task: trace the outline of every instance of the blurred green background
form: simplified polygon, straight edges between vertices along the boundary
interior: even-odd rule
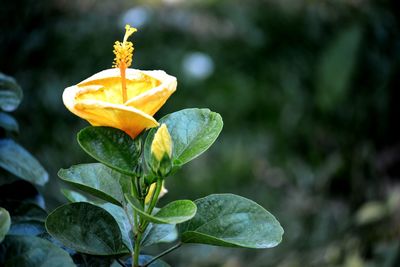
[[[225,124],[219,139],[208,152],[186,166],[166,183],[169,193],[161,202],[182,198],[194,199],[216,192],[232,192],[255,200],[274,214],[285,229],[284,241],[276,248],[267,250],[242,250],[193,245],[187,245],[165,258],[173,266],[222,266],[226,267],[255,266],[378,266],[400,266],[400,133],[399,129],[400,99],[400,6],[398,1],[346,0],[315,1],[311,0],[171,0],[131,1],[123,0],[105,1],[83,0],[5,0],[0,5],[0,71],[16,78],[24,91],[24,99],[21,107],[14,114],[21,126],[21,133],[16,139],[41,161],[50,174],[50,183],[40,190],[45,196],[48,211],[65,201],[59,190],[61,184],[56,175],[59,168],[92,160],[78,146],[74,136],[88,123],[68,112],[62,103],[61,96],[64,88],[75,84],[97,72],[111,67],[113,59],[112,47],[115,40],[121,40],[126,22],[140,29],[132,38],[135,46],[133,68],[164,70],[178,79],[178,89],[155,117],[188,107],[207,107],[221,114]]]

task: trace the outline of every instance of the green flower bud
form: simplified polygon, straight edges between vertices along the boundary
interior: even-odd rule
[[[153,141],[151,145],[151,154],[150,167],[153,172],[157,175],[161,177],[165,177],[170,173],[172,166],[172,140],[167,127],[164,123],[158,129],[154,136]]]

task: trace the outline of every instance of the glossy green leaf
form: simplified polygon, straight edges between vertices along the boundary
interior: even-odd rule
[[[121,130],[109,127],[97,127],[91,126],[81,130],[78,134],[78,141],[83,150],[95,159],[108,166],[120,172],[131,175],[135,175],[135,167],[137,164],[141,151],[141,145],[140,138],[132,139],[131,137]]]
[[[0,112],[0,127],[6,130],[7,131],[15,132],[19,132],[19,127],[17,122],[14,118],[6,113],[2,112]]]
[[[7,210],[1,207],[0,208],[0,242],[2,242],[5,236],[8,232],[10,228],[11,222],[10,214],[9,214]]]
[[[104,209],[112,215],[118,224],[122,236],[122,240],[125,246],[131,251],[133,251],[134,246],[133,245],[130,237],[133,236],[132,232],[132,228],[130,224],[129,220],[122,207],[109,203],[106,203],[97,205]]]
[[[0,139],[0,167],[1,167],[18,177],[36,184],[39,185],[44,185],[48,180],[48,174],[36,159],[27,151],[22,147],[10,139]]]
[[[66,197],[68,201],[73,202],[90,202],[87,197],[75,191],[63,188],[64,189],[61,189],[62,194]]]
[[[175,225],[167,224],[154,224],[150,223],[142,237],[141,246],[149,246],[158,243],[172,242],[176,240],[177,236],[177,231]],[[133,245],[130,238],[134,237],[133,236],[132,229],[128,218],[126,214],[122,208],[118,206],[108,203],[103,204],[97,204],[101,207],[108,211],[115,219],[119,225],[122,236],[123,241],[127,248],[131,251],[133,250]],[[133,209],[127,206],[128,214],[133,215]],[[133,216],[129,219],[133,220]]]
[[[131,251],[133,251],[133,246],[130,237],[132,235],[131,231],[132,231],[129,221],[123,209],[119,206],[110,203],[106,203],[100,204],[91,202],[88,198],[81,194],[72,190],[62,189],[62,193],[66,196],[69,201],[74,202],[87,202],[98,206],[104,209],[113,216],[117,223],[120,229],[122,240],[126,247]],[[132,214],[132,210],[129,210],[130,214]]]
[[[186,109],[172,113],[160,119],[159,123],[165,123],[172,138],[173,146],[172,158],[175,166],[179,166],[184,164],[197,157],[209,148],[214,142],[222,130],[223,124],[222,118],[218,113],[212,112],[208,109],[200,109],[195,108],[191,109]],[[151,155],[151,145],[157,128],[153,128],[149,133],[146,139],[145,146],[145,153],[146,161],[150,163]]]
[[[126,253],[127,251],[124,246],[120,230],[117,221],[107,211],[95,205],[84,202],[78,202],[76,203],[70,203],[62,206],[53,211],[47,218],[46,223],[46,229],[52,236],[61,242],[66,246],[80,252],[96,255],[113,255]]]
[[[0,107],[2,110],[10,112],[10,111],[14,111],[19,105],[22,99],[23,95],[22,90],[20,87],[12,77],[5,75],[2,73],[0,73]]]
[[[154,224],[150,223],[142,237],[141,245],[144,247],[149,246],[160,243],[166,243],[173,242],[177,239],[178,235],[178,233],[175,225],[171,224]]]
[[[196,213],[196,205],[192,201],[188,200],[179,200],[171,202],[159,210],[153,215],[151,215],[143,211],[140,206],[135,203],[133,197],[129,195],[124,196],[127,198],[129,202],[132,206],[140,215],[142,217],[151,222],[158,224],[178,224],[186,221],[191,219]]]
[[[43,267],[74,267],[75,265],[67,252],[48,241],[34,236],[7,236],[2,244],[0,244],[0,261],[0,266],[7,266],[30,267],[38,266]]]
[[[175,225],[167,224],[154,224],[150,223],[143,235],[141,245],[144,246],[150,246],[159,243],[163,243],[172,242],[177,239],[177,231]],[[114,218],[117,222],[120,229],[122,235],[122,239],[124,243],[129,250],[134,249],[130,241],[130,237],[132,237],[132,230],[128,219],[123,209],[120,207],[109,203],[101,204],[91,203],[97,205],[108,211]],[[64,195],[66,195],[69,200],[73,202],[78,201],[82,201],[92,203],[86,197],[81,194],[71,190],[63,189],[62,191]],[[129,214],[133,214],[133,210],[128,205],[127,209]]]
[[[273,215],[256,203],[246,198],[231,194],[213,194],[195,201],[198,209],[196,216],[191,220],[179,226],[182,242],[187,243],[200,243],[220,246],[235,247],[258,248],[268,248],[276,246],[282,241],[283,229]]]
[[[73,166],[67,169],[60,169],[58,176],[65,181],[81,190],[107,201],[122,206],[124,201],[124,193],[130,192],[131,184],[130,177],[120,173],[100,163],[94,163],[90,164],[82,164]]]

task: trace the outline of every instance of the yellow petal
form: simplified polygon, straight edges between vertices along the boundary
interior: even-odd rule
[[[122,104],[121,85],[121,78],[119,69],[106,69],[98,73],[79,83],[77,86],[83,89],[87,88],[76,95],[77,100],[92,99],[119,104]],[[171,80],[177,79],[164,73],[166,76],[158,76],[154,77],[149,75],[143,71],[132,69],[126,69],[126,81],[128,101],[135,98],[148,91],[160,87],[161,83],[163,87],[170,87]],[[163,78],[165,82],[158,79]]]
[[[155,189],[156,189],[156,183],[154,183],[150,185],[150,188],[148,193],[145,198],[145,203],[148,204],[151,200],[151,198]],[[159,196],[159,198],[163,197],[168,191],[164,186],[164,182],[163,182],[161,190]]]
[[[121,79],[119,69],[109,69],[100,72],[92,76],[78,84],[65,89],[63,95],[63,102],[70,111],[95,126],[108,126],[121,129],[127,133],[133,138],[146,128],[158,126],[158,124],[152,116],[165,102],[168,98],[176,89],[176,78],[167,74],[162,71],[143,71],[132,69],[126,70],[128,102],[122,104],[121,87]]]
[[[143,111],[148,114],[153,115],[164,105],[166,101],[176,89],[177,85],[177,81],[175,77],[169,75],[162,71],[156,70],[158,71],[143,71],[141,72],[151,78],[161,82],[158,86],[154,87],[149,90],[144,91],[136,96],[129,99],[125,104],[129,106],[135,107]],[[127,72],[128,74],[130,69],[129,68]]]
[[[172,153],[172,141],[167,126],[163,123],[158,129],[154,136],[154,138],[151,147],[151,152],[158,162],[160,162],[166,153],[171,159]]]
[[[84,114],[82,117],[89,121],[93,126],[107,126],[120,129],[124,131],[133,138],[140,134],[144,129],[154,127],[158,125],[157,121],[152,117],[139,110],[121,105],[114,104],[110,104],[102,102],[87,100],[88,101],[83,101],[75,105],[75,109]]]

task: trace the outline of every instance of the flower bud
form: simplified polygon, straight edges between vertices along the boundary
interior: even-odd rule
[[[172,140],[167,127],[165,124],[162,124],[155,133],[153,141],[151,145],[151,154],[150,167],[153,172],[157,175],[163,177],[167,176],[170,172],[172,167]]]
[[[145,199],[145,203],[148,204],[151,200],[151,198],[156,188],[156,183],[152,183],[154,184],[151,184],[149,191],[146,196]],[[162,186],[160,193],[158,197],[159,198],[163,197],[168,191],[164,186],[164,182],[163,181]]]

